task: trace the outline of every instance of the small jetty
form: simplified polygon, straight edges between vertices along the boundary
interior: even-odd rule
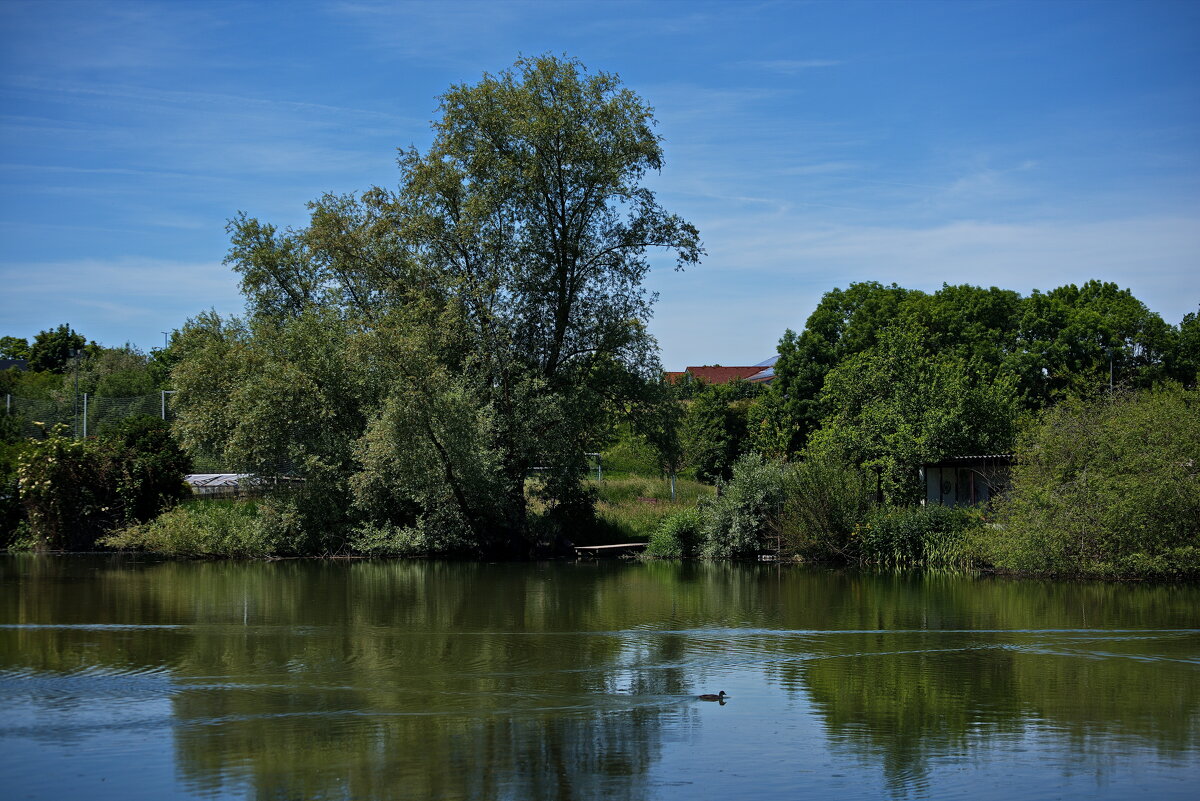
[[[637,542],[633,543],[584,546],[574,546],[577,558],[609,558],[629,555],[644,550],[646,542]]]

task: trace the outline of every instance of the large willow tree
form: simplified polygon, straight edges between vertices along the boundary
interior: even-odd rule
[[[191,447],[221,453],[228,463],[266,475],[286,469],[310,479],[306,490],[277,516],[297,527],[297,537],[353,529],[359,546],[428,552],[470,547],[486,553],[521,553],[529,547],[526,476],[536,466],[548,518],[564,523],[590,516],[591,500],[580,484],[585,452],[614,413],[626,414],[645,429],[662,417],[656,344],[644,330],[653,298],[642,288],[652,250],[673,252],[678,267],[696,263],[703,253],[696,228],[662,208],[642,180],[663,163],[651,108],[612,74],[591,74],[576,60],[544,56],[518,61],[511,70],[452,88],[443,96],[430,149],[402,151],[399,189],[373,188],[359,196],[326,196],[312,203],[308,228],[282,231],[243,214],[231,222],[230,265],[240,273],[250,312],[246,328],[200,318],[184,336],[187,357],[177,371],[182,434]]]

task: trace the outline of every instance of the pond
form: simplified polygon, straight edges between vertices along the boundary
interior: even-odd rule
[[[1200,587],[1026,581],[957,575],[867,574],[771,565],[636,563],[477,564],[409,561],[176,562],[117,556],[0,556],[0,766],[7,798],[485,799],[996,798],[1195,798],[1200,782]],[[724,704],[697,700],[696,695],[726,691]]]

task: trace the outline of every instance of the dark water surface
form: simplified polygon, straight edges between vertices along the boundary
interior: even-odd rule
[[[0,789],[3,798],[501,799],[1056,798],[1199,798],[1200,785],[1200,587],[1054,583],[966,577],[844,574],[775,566],[640,564],[485,565],[429,562],[187,563],[97,556],[0,556]],[[694,694],[723,690],[731,696],[725,705],[697,701]]]

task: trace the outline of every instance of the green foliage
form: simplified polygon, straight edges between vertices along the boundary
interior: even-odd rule
[[[25,516],[20,502],[18,478],[18,457],[24,447],[23,443],[10,442],[0,438],[0,548],[10,547],[19,527],[24,522]]]
[[[0,358],[9,359],[28,359],[30,355],[30,347],[27,339],[10,336],[0,337]]]
[[[37,399],[61,397],[64,382],[62,377],[54,373],[39,371],[23,371],[13,368],[6,370],[0,371],[0,392],[22,398],[32,398]]]
[[[356,468],[356,443],[365,426],[365,407],[373,390],[365,375],[369,364],[352,356],[357,341],[352,330],[332,312],[311,309],[293,319],[279,321],[261,318],[250,328],[236,320],[224,321],[214,314],[205,314],[183,326],[177,346],[184,355],[172,375],[178,389],[176,430],[189,453],[214,454],[226,469],[266,476],[288,475],[305,479],[303,490],[288,490],[260,510],[266,524],[291,533],[296,550],[318,552],[339,550],[353,500],[348,478]]]
[[[1035,291],[1023,302],[1020,314],[1020,343],[1009,363],[1020,376],[1020,392],[1029,408],[1040,409],[1062,400],[1094,398],[1108,389],[1111,370],[1113,385],[1129,388],[1147,388],[1167,377],[1168,366],[1178,342],[1178,333],[1127,291],[1115,285],[1092,280],[1080,287],[1068,285],[1043,294]]]
[[[370,549],[425,549],[433,541],[426,532],[445,531],[446,543],[470,542],[478,553],[526,556],[540,533],[589,524],[594,499],[582,482],[586,452],[605,439],[618,417],[654,446],[664,467],[679,463],[672,401],[660,382],[654,342],[644,330],[652,299],[642,287],[651,248],[674,251],[678,266],[696,263],[702,253],[696,228],[660,207],[643,177],[663,164],[651,109],[612,74],[589,74],[577,61],[546,56],[518,61],[513,69],[446,92],[428,152],[404,151],[399,191],[372,188],[358,197],[327,195],[312,203],[307,228],[283,231],[242,214],[230,222],[229,264],[240,274],[251,315],[246,323],[204,315],[187,325],[172,344],[180,436],[191,451],[219,455],[228,467],[268,475],[286,472],[306,479],[305,491],[280,504],[280,524],[319,550],[343,548],[348,537]],[[542,468],[537,500],[552,525],[529,530],[524,477],[534,467]]]
[[[657,476],[661,471],[658,455],[652,445],[634,434],[628,425],[619,425],[616,429],[615,441],[601,452],[603,473],[606,477],[621,478],[633,475],[642,476]]]
[[[702,506],[701,513],[704,519],[701,555],[708,559],[750,558],[770,547],[770,540],[785,497],[787,466],[781,463],[765,460],[756,454],[749,454],[739,459],[733,466],[732,479],[718,496]]]
[[[982,526],[982,521],[976,512],[965,509],[932,505],[885,508],[875,510],[852,534],[859,563],[893,567],[966,567],[974,561],[975,535]]]
[[[734,463],[749,449],[749,411],[753,403],[752,398],[761,390],[743,381],[735,381],[721,385],[703,385],[688,404],[682,423],[682,439],[687,463],[695,468],[697,477],[706,481],[730,480]]]
[[[1063,400],[1093,398],[1108,390],[1110,378],[1114,386],[1146,388],[1169,378],[1189,384],[1195,382],[1200,351],[1189,326],[1195,326],[1193,315],[1176,330],[1115,284],[1091,281],[1081,286],[1069,285],[1044,293],[1034,290],[1027,298],[1005,289],[947,285],[933,295],[875,283],[854,284],[827,292],[799,335],[789,330],[782,338],[771,393],[753,411],[751,432],[758,450],[783,457],[801,451],[815,431],[841,411],[840,398],[831,397],[830,379],[839,371],[854,373],[889,353],[896,332],[906,332],[920,343],[920,353],[912,353],[914,370],[935,373],[946,368],[959,372],[964,390],[985,392],[1010,385],[1017,403],[1013,413],[1042,409]],[[1002,425],[1012,426],[1011,415]]]
[[[1175,378],[1186,386],[1195,388],[1200,381],[1200,316],[1196,313],[1188,313],[1180,323],[1178,343],[1172,364],[1171,373]]]
[[[30,370],[62,373],[73,354],[83,355],[87,342],[83,336],[75,332],[69,325],[64,323],[57,328],[38,332],[29,351],[28,363]]]
[[[111,528],[118,519],[113,477],[93,444],[70,438],[60,429],[49,432],[45,439],[30,441],[18,458],[18,477],[20,497],[32,532],[41,548],[76,550],[91,548],[99,535]]]
[[[154,516],[187,494],[183,479],[189,462],[173,441],[163,421],[153,418],[136,418],[115,429],[110,436],[82,441],[69,438],[61,428],[50,431],[44,440],[29,440],[19,453],[17,465],[19,496],[28,520],[30,532],[40,548],[75,550],[92,548],[102,533]]]
[[[678,513],[693,509],[704,500],[713,497],[713,488],[696,481],[680,478],[676,482],[676,500],[670,500],[670,482],[663,477],[606,478],[598,486],[597,522],[590,528],[578,528],[567,535],[575,544],[588,545],[648,541],[666,519]]]
[[[693,557],[697,555],[703,536],[704,518],[699,508],[694,507],[671,515],[662,521],[658,528],[651,534],[645,550],[646,555],[660,558],[677,559]]]
[[[117,475],[115,489],[125,520],[148,521],[163,509],[170,507],[190,494],[182,479],[191,469],[191,462],[172,436],[170,425],[159,418],[143,415],[131,417],[110,426],[99,436],[101,452],[116,465]]]
[[[771,392],[777,401],[769,407],[771,414],[761,426],[771,432],[772,450],[784,455],[797,452],[805,445],[810,434],[819,427],[824,412],[818,400],[827,373],[848,358],[871,347],[879,334],[897,315],[897,309],[910,292],[893,284],[889,286],[869,282],[852,284],[845,290],[835,289],[825,294],[800,335],[788,329],[780,341]]]
[[[417,557],[436,555],[474,554],[478,549],[478,544],[466,535],[461,528],[444,527],[426,517],[422,517],[411,525],[403,526],[370,522],[362,523],[353,529],[347,544],[353,552],[370,556]]]
[[[116,549],[143,550],[183,557],[265,557],[288,552],[288,543],[272,535],[260,518],[255,504],[239,501],[197,500],[182,504],[163,513],[149,522],[127,527],[100,539],[100,544]]]
[[[1086,574],[1113,577],[1175,577],[1200,575],[1200,392],[1175,388],[1120,396],[1087,404],[1065,404],[1047,411],[1038,424],[1022,437],[1011,490],[999,505],[999,527],[988,530],[988,556],[997,567],[1024,572],[1065,575]]]
[[[918,481],[918,465],[955,454],[994,453],[1011,451],[1017,414],[1017,404],[1012,382],[1002,379],[991,382],[972,380],[968,366],[956,358],[928,352],[922,332],[916,328],[893,326],[882,332],[876,347],[851,357],[828,374],[820,399],[827,412],[822,428],[811,438],[809,452],[846,454],[857,463],[877,473],[885,500],[893,505],[917,502],[923,491]]]
[[[91,348],[84,359],[64,377],[63,391],[72,392],[78,385],[78,392],[107,398],[130,397],[155,393],[163,387],[156,381],[157,373],[151,369],[151,358],[129,344],[118,348]]]
[[[875,476],[870,476],[850,459],[839,453],[815,453],[793,465],[786,477],[784,505],[778,525],[783,550],[807,560],[849,563],[859,559],[855,533],[860,524],[867,519],[874,508]]]
[[[426,548],[442,542],[448,550],[459,551],[469,542],[482,549],[495,534],[504,530],[502,475],[496,452],[478,445],[495,440],[496,418],[463,383],[443,372],[405,386],[398,383],[380,415],[372,420],[359,448],[362,468],[351,480],[357,509],[368,523],[361,529],[371,542],[395,542],[397,548]]]

